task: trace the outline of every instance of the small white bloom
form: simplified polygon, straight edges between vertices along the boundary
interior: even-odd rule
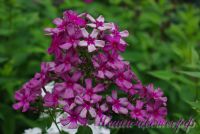
[[[108,129],[104,127],[100,126],[95,126],[93,123],[92,125],[88,125],[92,130],[93,134],[110,134],[110,129]]]
[[[52,123],[51,127],[48,129],[47,130],[47,134],[59,134],[59,131],[55,124],[56,123]],[[60,129],[60,126],[59,127]]]
[[[37,128],[33,128],[27,129],[24,131],[24,134],[42,134],[42,130],[41,129],[36,127]]]
[[[53,81],[49,83],[45,86],[46,91],[50,92],[51,93],[53,89],[54,85],[55,82]],[[42,97],[44,97],[46,93],[42,90]]]

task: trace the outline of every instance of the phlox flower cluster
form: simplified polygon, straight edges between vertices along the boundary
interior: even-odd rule
[[[17,110],[21,108],[23,112],[34,109],[34,104],[40,101],[45,109],[55,109],[63,113],[67,113],[67,116],[60,120],[61,124],[70,128],[76,128],[80,125],[86,125],[90,123],[93,123],[97,125],[106,125],[113,119],[117,118],[124,119],[129,118],[136,120],[164,121],[167,114],[166,104],[167,98],[163,96],[163,92],[159,88],[155,90],[152,84],[146,85],[148,86],[143,85],[131,69],[129,62],[125,61],[120,54],[124,52],[127,46],[127,44],[124,39],[129,36],[128,30],[120,31],[116,24],[106,22],[102,15],[96,18],[87,13],[78,14],[74,11],[68,10],[63,13],[63,17],[54,19],[53,22],[56,26],[55,28],[46,28],[44,32],[52,38],[51,44],[47,52],[55,57],[53,62],[42,62],[41,67],[41,72],[35,74],[33,78],[22,86],[15,94],[16,103],[12,106]],[[53,90],[51,92],[46,90],[44,86],[51,82],[54,82]],[[45,96],[42,96],[42,90],[45,92]]]

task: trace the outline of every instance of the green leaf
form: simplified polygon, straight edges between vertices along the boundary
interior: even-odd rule
[[[195,102],[189,101],[185,101],[195,109],[200,109],[200,101]]]
[[[158,70],[160,71],[154,71],[147,73],[157,78],[164,80],[169,81],[173,78],[175,77],[174,73],[170,72],[172,71]]]
[[[195,78],[200,78],[200,72],[196,72],[184,71],[178,71],[181,73]]]
[[[109,0],[110,3],[116,5],[120,4],[122,0]]]
[[[0,63],[2,63],[8,60],[8,58],[0,57]]]
[[[114,128],[112,129],[111,130],[111,134],[118,134],[118,133],[120,129],[118,128]]]
[[[8,118],[3,118],[6,120],[3,120],[3,124],[1,125],[1,129],[2,129],[4,134],[14,134],[15,130],[15,114],[13,114],[12,109],[11,110],[10,106],[4,104],[0,104],[1,106],[1,110],[3,111],[1,111],[3,116]]]
[[[93,134],[93,133],[90,127],[86,126],[80,126],[78,129],[77,133],[75,134]]]

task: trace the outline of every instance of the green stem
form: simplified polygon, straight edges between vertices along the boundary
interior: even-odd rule
[[[48,111],[50,115],[50,116],[52,119],[52,120],[55,124],[60,134],[62,134],[62,132],[58,126],[58,125],[55,118],[54,117],[50,110],[48,108]]]

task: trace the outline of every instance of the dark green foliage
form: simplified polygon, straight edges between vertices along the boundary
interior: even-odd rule
[[[126,52],[123,55],[126,60],[130,61],[133,69],[144,83],[153,83],[162,88],[168,98],[168,120],[172,120],[176,121],[180,118],[188,119],[192,116],[196,119],[197,123],[195,128],[190,129],[189,133],[194,134],[198,134],[200,130],[199,124],[200,124],[200,58],[200,5],[198,0],[194,1],[184,0],[171,0],[173,1],[165,0],[96,0],[90,4],[86,4],[81,0],[56,0],[56,2],[52,0],[0,0],[0,133],[7,134],[22,133],[24,129],[39,126],[44,128],[49,125],[50,119],[39,120],[37,113],[30,112],[23,114],[19,112],[12,110],[13,98],[14,91],[18,89],[22,84],[33,76],[35,72],[39,71],[41,61],[48,61],[52,58],[47,55],[46,51],[50,43],[50,38],[45,36],[43,32],[43,28],[53,26],[51,23],[54,17],[61,16],[63,10],[72,9],[78,12],[88,12],[97,17],[100,14],[104,15],[107,20],[115,22],[119,24],[120,28],[129,30],[130,35],[127,41],[129,45]],[[173,133],[173,130],[168,128],[153,129],[146,129],[144,130],[134,127],[130,129],[112,129],[113,134],[133,133],[156,134],[168,134]],[[92,133],[89,128],[80,127],[78,134],[87,133]],[[184,130],[180,130],[179,133],[185,133]]]

